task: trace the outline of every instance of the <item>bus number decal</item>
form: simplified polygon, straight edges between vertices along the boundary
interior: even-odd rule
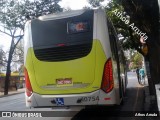
[[[99,100],[99,96],[94,96],[90,97],[82,97],[82,102],[87,102],[94,101],[98,101]]]

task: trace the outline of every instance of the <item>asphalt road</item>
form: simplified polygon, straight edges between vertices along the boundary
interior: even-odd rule
[[[137,80],[136,73],[134,72],[129,72],[128,75],[128,84],[125,96],[124,103],[123,105],[119,106],[99,107],[84,109],[82,110],[71,119],[74,120],[79,120],[84,119],[84,116],[88,117],[87,120],[122,120],[130,120],[128,119],[137,120],[142,120],[146,118],[142,117],[137,117],[133,116],[136,115],[133,113],[143,113],[144,109],[144,90],[143,86],[139,85]]]
[[[78,111],[74,114],[72,113],[73,116],[65,117],[60,117],[40,118],[34,118],[34,120],[45,120],[43,119],[50,120],[71,120],[69,119],[76,120],[85,120],[83,119],[92,120],[103,120],[101,119],[109,120],[111,119],[122,120],[126,119],[127,120],[131,118],[133,119],[131,120],[142,120],[146,118],[144,117],[136,117],[132,116],[132,113],[135,112],[140,112],[140,113],[144,111],[144,88],[138,84],[137,77],[136,79],[136,74],[133,72],[129,72],[128,75],[128,84],[123,105],[119,106],[98,107],[90,108],[83,108],[76,107],[71,109],[67,109],[67,111]],[[51,111],[53,112],[58,111],[48,108],[44,108],[30,109],[25,107],[25,103],[24,94],[16,94],[18,95],[14,95],[6,97],[0,98],[0,111]],[[16,118],[0,118],[0,120],[19,120]],[[32,118],[23,118],[23,120],[29,120]],[[61,111],[61,109],[57,110],[60,111]],[[68,112],[69,114],[71,113],[69,112]]]

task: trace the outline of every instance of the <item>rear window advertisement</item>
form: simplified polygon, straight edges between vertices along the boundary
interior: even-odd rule
[[[76,33],[85,32],[89,31],[89,22],[85,21],[81,22],[70,22],[67,24],[68,28],[68,32],[69,34]]]

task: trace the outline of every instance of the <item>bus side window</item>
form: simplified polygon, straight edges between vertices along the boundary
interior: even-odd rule
[[[115,31],[113,26],[112,25],[108,19],[107,23],[108,21],[108,27],[110,42],[111,48],[113,60],[117,61],[117,63],[121,72],[121,69],[124,73],[123,69],[124,71],[124,67],[123,67],[125,59],[124,56],[122,49],[123,51],[122,47],[121,47],[119,42]]]
[[[110,42],[112,54],[113,59],[116,60],[118,59],[118,52],[116,40],[116,36],[112,25],[107,19],[108,27],[108,29]]]

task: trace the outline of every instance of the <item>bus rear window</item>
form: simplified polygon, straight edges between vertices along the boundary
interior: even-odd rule
[[[87,11],[86,11],[82,14],[77,16],[69,17],[58,19],[49,20],[45,21],[40,21],[42,20],[36,19],[32,20],[31,24],[32,38],[33,44],[33,48],[36,49],[51,48],[59,46],[61,44],[69,46],[72,45],[83,44],[88,43],[92,43],[93,35],[93,11],[91,10]]]

